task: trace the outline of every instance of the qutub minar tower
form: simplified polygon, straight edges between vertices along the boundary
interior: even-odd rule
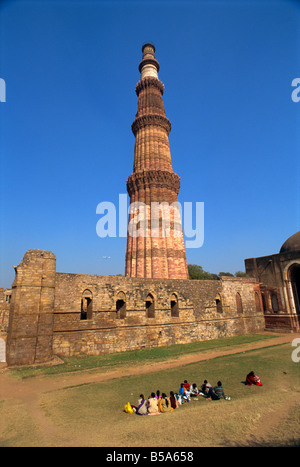
[[[155,57],[155,48],[153,44],[147,43],[142,47],[143,57],[139,65],[141,78],[136,87],[138,102],[136,117],[132,124],[132,130],[135,137],[135,143],[133,173],[127,178],[127,187],[131,206],[138,206],[137,202],[143,204],[146,209],[138,208],[129,212],[129,228],[131,223],[138,219],[139,223],[139,235],[131,235],[128,228],[127,247],[125,265],[125,276],[144,278],[189,279],[188,273],[185,248],[180,215],[178,209],[178,194],[180,187],[180,177],[173,170],[168,136],[172,127],[166,116],[162,96],[164,92],[164,84],[158,79],[159,64]],[[164,223],[164,212],[170,214],[169,225]],[[167,206],[166,210],[156,208],[158,204]],[[176,209],[167,209],[172,205]]]

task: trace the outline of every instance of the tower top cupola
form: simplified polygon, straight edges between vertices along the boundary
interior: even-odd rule
[[[158,79],[159,64],[155,57],[155,47],[152,43],[148,42],[143,45],[142,49],[143,57],[139,65],[139,70],[141,74],[141,79],[145,78],[146,77],[154,77]]]

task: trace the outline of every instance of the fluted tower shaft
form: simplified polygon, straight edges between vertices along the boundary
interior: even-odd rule
[[[130,199],[130,209],[125,266],[125,275],[132,277],[182,279],[188,279],[188,274],[184,241],[178,202],[178,194],[180,186],[180,177],[173,170],[168,137],[171,129],[170,121],[166,117],[163,100],[164,86],[158,77],[159,64],[155,57],[155,48],[152,44],[148,43],[142,47],[143,57],[139,65],[141,78],[136,87],[138,101],[136,117],[132,124],[132,129],[135,139],[133,173],[127,178],[127,188]]]

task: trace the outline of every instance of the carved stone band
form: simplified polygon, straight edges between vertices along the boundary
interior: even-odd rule
[[[137,84],[135,90],[138,96],[141,90],[146,88],[147,87],[155,87],[160,90],[160,91],[163,96],[164,90],[164,84],[158,79],[153,77],[149,77],[149,76],[140,80]]]
[[[136,118],[133,122],[131,127],[132,129],[133,134],[136,135],[137,131],[142,128],[148,125],[154,125],[159,126],[165,129],[168,135],[170,135],[169,134],[171,130],[171,124],[169,120],[165,117],[160,115],[152,114],[148,115],[146,115],[139,117]]]
[[[130,196],[134,193],[142,189],[153,187],[158,187],[167,189],[173,191],[178,194],[180,187],[180,177],[175,173],[165,171],[157,170],[148,170],[150,171],[136,172],[129,176],[127,180],[127,189]]]
[[[160,67],[158,61],[153,57],[149,57],[147,58],[143,58],[139,65],[139,70],[141,73],[142,68],[146,65],[150,64],[155,66],[158,72]]]

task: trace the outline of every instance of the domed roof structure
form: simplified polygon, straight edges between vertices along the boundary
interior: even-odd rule
[[[282,246],[280,250],[280,254],[283,253],[294,252],[299,251],[300,253],[300,231],[299,231],[287,239]]]

